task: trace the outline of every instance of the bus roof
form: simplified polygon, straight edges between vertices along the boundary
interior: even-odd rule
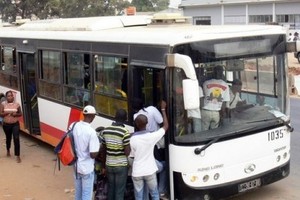
[[[188,24],[162,24],[152,25],[150,24],[151,16],[117,16],[113,17],[102,17],[80,18],[60,19],[33,21],[25,24],[19,27],[4,27],[0,28],[0,38],[6,38],[35,39],[75,41],[100,42],[123,43],[175,46],[177,44],[181,44],[196,41],[241,37],[259,35],[286,34],[286,30],[284,27],[271,25],[237,25],[199,26]]]

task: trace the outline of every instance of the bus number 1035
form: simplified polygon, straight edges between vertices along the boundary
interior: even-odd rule
[[[284,134],[283,133],[283,129],[279,129],[281,130],[277,130],[269,132],[268,133],[268,141],[271,141],[276,140],[282,138],[283,138]]]

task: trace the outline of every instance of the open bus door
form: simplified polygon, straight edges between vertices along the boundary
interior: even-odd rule
[[[31,134],[40,134],[40,124],[38,108],[37,93],[37,88],[36,84],[37,76],[37,72],[35,64],[35,54],[31,53],[19,53],[20,74],[21,95],[22,101],[22,105],[24,116],[24,123],[25,127],[29,132]]]

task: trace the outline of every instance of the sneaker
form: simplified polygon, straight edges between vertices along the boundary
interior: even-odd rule
[[[161,194],[160,195],[160,200],[169,200],[169,198],[167,194],[163,193]]]

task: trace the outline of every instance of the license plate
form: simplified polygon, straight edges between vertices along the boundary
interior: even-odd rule
[[[255,179],[244,183],[239,184],[238,187],[238,191],[241,192],[245,192],[245,191],[253,189],[258,187],[261,186],[261,180],[259,179]]]

